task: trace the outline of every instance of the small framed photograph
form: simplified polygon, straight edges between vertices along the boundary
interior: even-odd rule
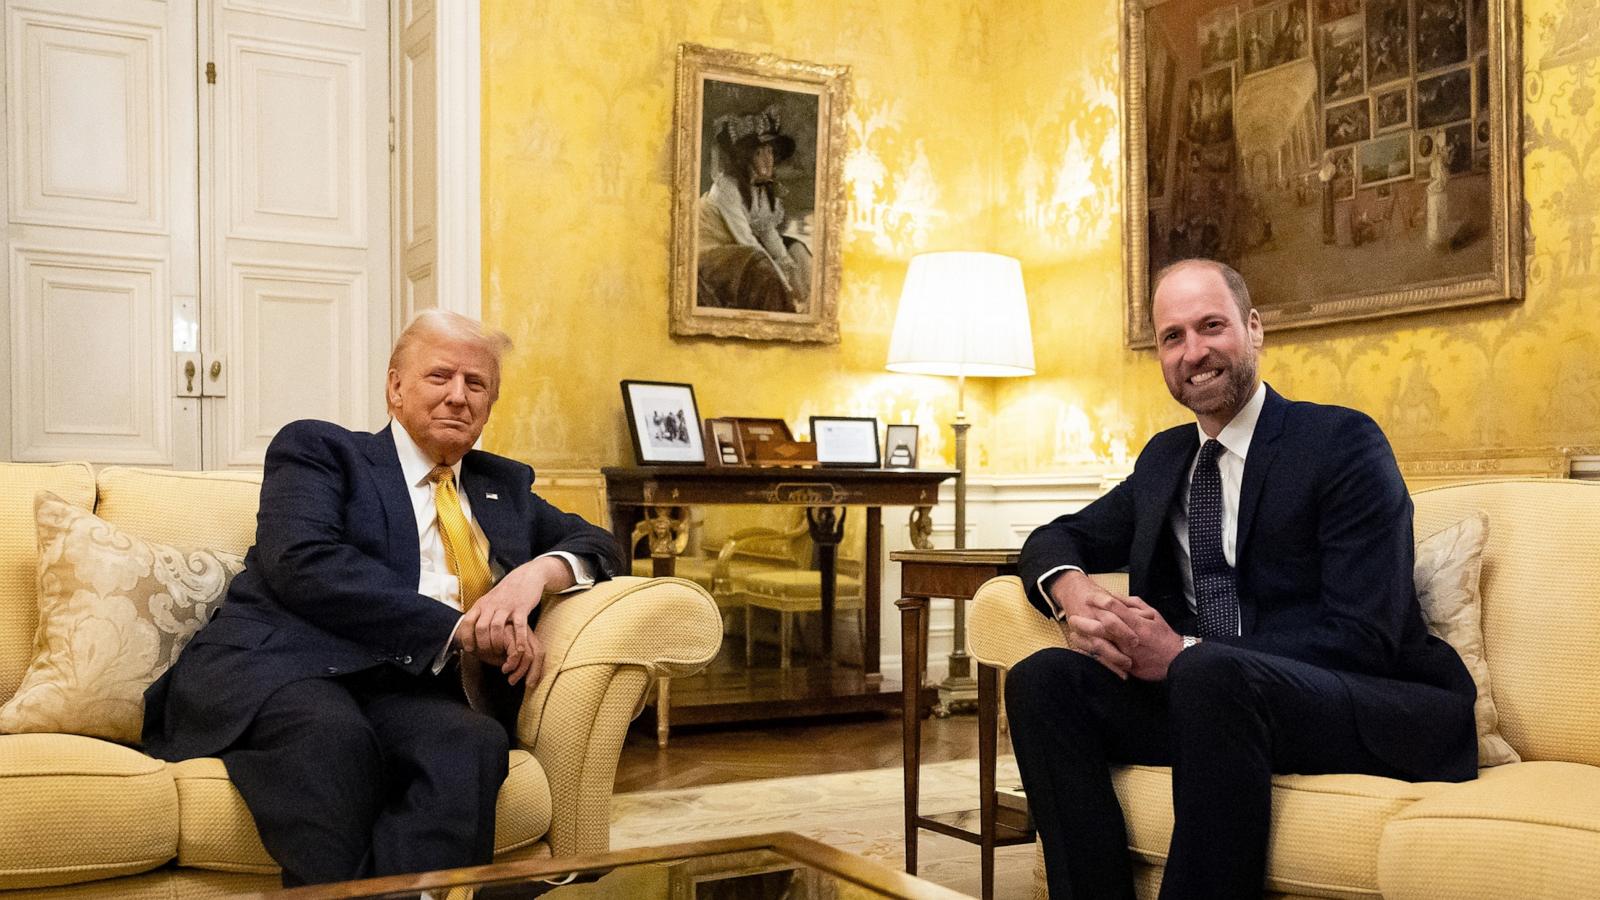
[[[827,417],[811,416],[809,422],[819,464],[828,466],[879,467],[878,419],[861,417]]]
[[[641,465],[662,464],[705,464],[705,454],[701,426],[692,386],[687,384],[623,380],[621,386],[631,437],[637,460]]]
[[[707,458],[711,466],[740,466],[746,463],[736,421],[730,418],[714,418],[705,420],[706,445],[708,449]]]
[[[889,424],[886,429],[884,445],[884,468],[916,468],[918,463],[918,426],[914,424]]]

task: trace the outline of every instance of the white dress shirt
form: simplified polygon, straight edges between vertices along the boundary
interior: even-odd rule
[[[439,531],[433,485],[430,476],[437,464],[420,449],[404,427],[391,420],[390,427],[416,519],[421,562],[417,592],[436,600],[457,611],[461,611],[459,579],[449,571],[442,538]],[[586,563],[572,553],[553,551],[541,556],[558,556],[566,562],[576,581],[570,590],[579,590],[593,585],[594,579]],[[460,487],[461,464],[459,459],[452,467],[462,511],[472,529],[479,528],[473,517],[468,493]],[[436,674],[448,661],[455,634],[453,630],[432,668]]]
[[[1249,447],[1266,397],[1266,385],[1261,383],[1249,401],[1215,437],[1223,448],[1217,459],[1222,488],[1222,542],[1225,559],[1230,566],[1236,566],[1237,535],[1242,478]],[[1197,448],[1182,486],[1180,500],[1169,513],[1169,524],[1176,539],[1179,569],[1189,610],[1194,613],[1197,609],[1189,551],[1188,514],[1189,491],[1199,453]],[[1065,570],[1083,571],[1078,566],[1062,565],[1047,571],[1037,582],[1041,593],[1055,610],[1057,620],[1066,617],[1046,588],[1048,581]],[[1196,421],[1196,427],[1201,445],[1210,438]]]

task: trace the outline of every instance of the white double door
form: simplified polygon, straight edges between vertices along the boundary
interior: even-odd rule
[[[7,319],[9,457],[16,460],[73,460],[192,468],[259,465],[270,437],[287,421],[313,416],[367,429],[382,418],[381,372],[392,330],[388,4],[374,0],[4,0],[5,276]]]

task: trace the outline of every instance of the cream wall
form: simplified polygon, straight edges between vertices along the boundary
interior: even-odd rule
[[[923,250],[977,247],[1020,255],[1028,282],[1040,372],[1035,378],[981,383],[969,393],[976,468],[998,474],[1120,469],[1154,431],[1184,419],[1163,388],[1151,355],[1122,347],[1116,9],[1113,0],[1010,0],[872,3],[769,0],[488,2],[484,6],[485,317],[512,332],[524,352],[507,369],[507,391],[487,437],[490,447],[545,467],[589,468],[631,460],[616,382],[626,376],[692,382],[704,415],[777,415],[801,424],[809,414],[857,414],[922,424],[925,457],[950,455],[946,430],[955,390],[948,380],[889,375],[881,369],[906,259]],[[1379,419],[1402,454],[1600,445],[1600,356],[1595,353],[1600,286],[1594,236],[1600,210],[1600,119],[1593,82],[1600,78],[1600,37],[1593,36],[1594,0],[1524,0],[1528,300],[1522,304],[1269,335],[1262,371],[1275,386],[1292,397],[1357,405]],[[840,345],[828,347],[669,338],[666,326],[673,52],[682,40],[853,66],[855,82],[846,173],[851,210],[845,246]]]

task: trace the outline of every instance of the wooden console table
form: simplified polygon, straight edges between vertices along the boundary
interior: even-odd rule
[[[672,509],[693,505],[774,505],[805,508],[819,563],[824,667],[695,676],[658,684],[656,710],[658,745],[666,746],[670,725],[752,721],[867,711],[891,711],[901,708],[900,685],[883,682],[879,664],[883,506],[912,506],[910,525],[914,545],[930,547],[931,507],[936,504],[939,484],[957,473],[946,470],[860,469],[804,467],[759,467],[652,466],[603,468],[613,531],[624,547],[631,547],[637,523],[648,522],[653,575],[672,576],[677,540],[686,520],[671,516]],[[832,626],[835,605],[837,547],[843,535],[844,506],[866,506],[863,666],[859,672],[833,665]],[[931,688],[918,692],[923,708],[931,708],[936,693]]]
[[[902,614],[902,669],[908,690],[904,692],[903,736],[906,872],[916,874],[919,827],[980,845],[981,897],[986,900],[993,896],[995,847],[1029,842],[1034,838],[1026,816],[998,806],[996,794],[997,733],[999,701],[997,668],[978,664],[979,788],[978,830],[970,829],[971,811],[924,817],[918,813],[919,794],[921,717],[915,712],[919,693],[909,688],[923,683],[925,672],[928,603],[933,598],[972,598],[980,586],[992,578],[1017,574],[1018,550],[942,550],[920,549],[891,553],[891,559],[901,564],[902,598],[896,603]]]

